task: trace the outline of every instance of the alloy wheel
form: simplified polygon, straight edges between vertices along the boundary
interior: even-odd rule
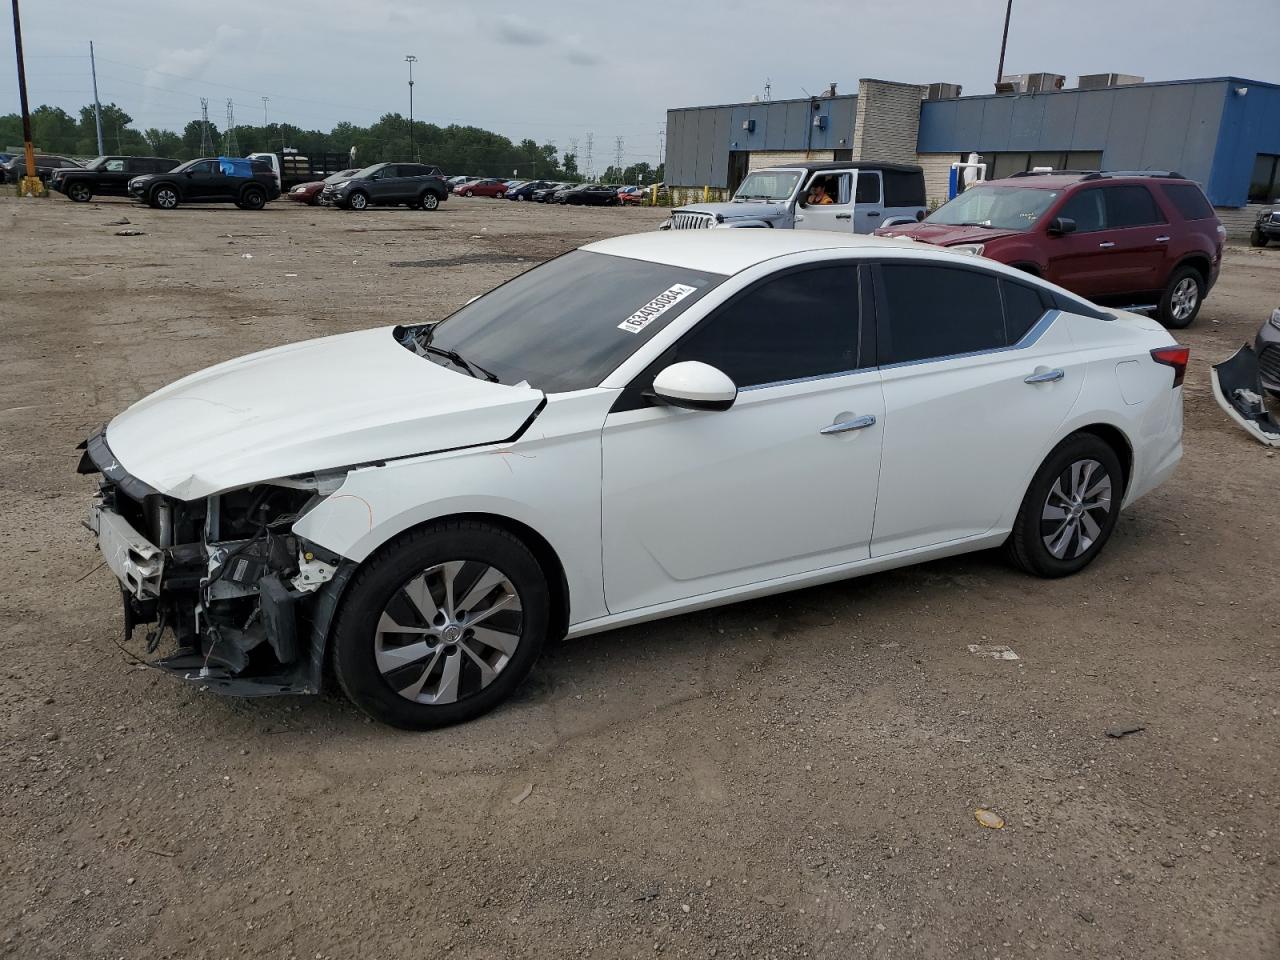
[[[424,209],[429,211],[437,209],[439,205],[439,198],[433,194],[429,193],[424,195],[421,204]]]
[[[1040,532],[1045,547],[1053,557],[1062,560],[1076,559],[1089,550],[1097,540],[1112,508],[1112,478],[1101,463],[1093,459],[1073,461],[1055,480],[1042,507]]]
[[[413,702],[430,705],[454,703],[489,686],[510,661],[520,643],[523,628],[522,601],[509,577],[497,568],[484,562],[455,560],[433,565],[404,583],[389,599],[375,627],[374,661],[385,682],[401,696]]]
[[[91,191],[87,185],[78,183],[73,185],[69,188],[68,193],[71,199],[78,202],[87,202],[91,197]]]
[[[1184,320],[1192,315],[1197,305],[1199,297],[1199,286],[1194,278],[1188,276],[1183,278],[1174,288],[1171,298],[1171,313],[1176,320]]]
[[[367,198],[361,193],[356,193],[351,196],[349,203],[352,209],[359,210],[365,209],[367,205]]]
[[[178,200],[176,192],[169,188],[162,188],[156,195],[156,201],[158,206],[163,209],[173,209],[177,204]]]

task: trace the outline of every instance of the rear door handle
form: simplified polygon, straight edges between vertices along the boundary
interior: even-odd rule
[[[1170,236],[1164,235],[1166,236],[1159,236],[1154,240],[1157,242],[1167,242],[1170,240]]]
[[[849,213],[839,213],[835,215],[835,219],[840,220],[850,220],[852,215]]]
[[[871,427],[877,422],[875,415],[864,415],[845,421],[837,422],[820,429],[820,433],[824,435],[832,435]]]
[[[1024,378],[1024,383],[1031,384],[1050,383],[1062,380],[1065,376],[1064,370],[1060,369],[1040,369]]]
[[[1107,249],[1115,247],[1115,243],[1110,241],[1098,243],[1099,248]]]

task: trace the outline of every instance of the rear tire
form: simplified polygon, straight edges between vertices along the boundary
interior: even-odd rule
[[[1250,233],[1250,246],[1257,248],[1267,247],[1269,238],[1259,230],[1255,229]]]
[[[1189,266],[1183,266],[1174,271],[1159,302],[1158,319],[1167,329],[1183,329],[1191,325],[1198,314],[1205,292],[1205,280],[1199,271]]]
[[[423,730],[466,721],[485,713],[509,697],[533,667],[551,625],[547,578],[528,548],[512,534],[483,522],[454,520],[439,521],[402,535],[364,564],[351,582],[335,623],[332,639],[334,672],[344,692],[357,707],[373,718],[403,729]]]
[[[1011,560],[1026,572],[1046,579],[1076,574],[1095,559],[1109,539],[1117,521],[1124,491],[1123,473],[1119,459],[1111,447],[1093,434],[1075,433],[1063,440],[1045,459],[1033,479],[1023,499],[1005,548]]]
[[[427,211],[433,211],[439,208],[440,201],[440,197],[429,191],[424,193],[420,199],[419,204],[420,208]]]
[[[236,204],[240,209],[251,210],[260,210],[265,206],[266,200],[265,194],[260,188],[254,187],[248,187],[241,194],[240,198]]]

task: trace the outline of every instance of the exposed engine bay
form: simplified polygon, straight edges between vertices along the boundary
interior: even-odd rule
[[[78,472],[102,475],[88,525],[97,534],[105,560],[121,582],[126,643],[145,627],[146,664],[220,691],[240,695],[318,692],[323,658],[322,639],[344,576],[335,581],[343,559],[301,539],[291,531],[296,519],[342,484],[343,474],[286,478],[186,502],[162,495],[122,470],[100,432],[86,443]]]

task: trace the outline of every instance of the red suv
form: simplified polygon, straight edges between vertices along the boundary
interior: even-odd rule
[[[1184,328],[1195,319],[1201,304],[1218,277],[1226,232],[1197,184],[1174,173],[1059,172],[1025,173],[974,185],[918,223],[888,225],[876,231],[878,235],[901,236],[979,254],[1033,273],[1098,303],[1152,309],[1166,328]]]

